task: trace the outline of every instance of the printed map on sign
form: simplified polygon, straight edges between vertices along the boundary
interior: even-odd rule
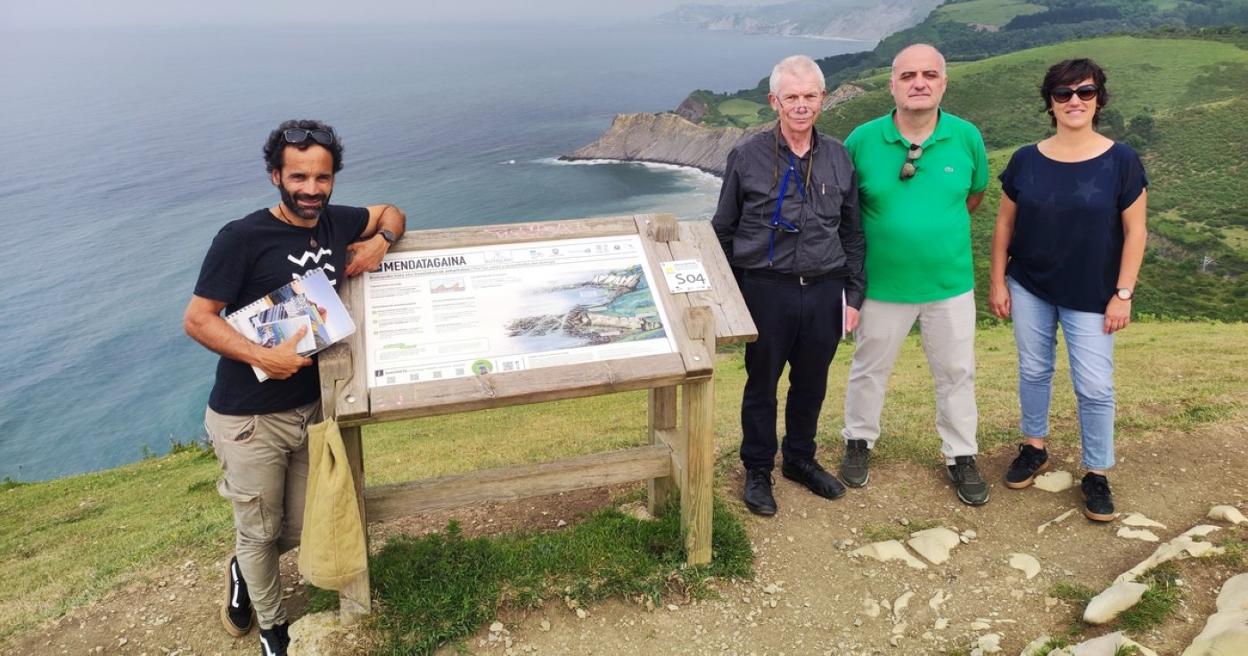
[[[374,387],[675,352],[662,306],[657,303],[639,236],[632,235],[387,254],[379,270],[365,275],[366,338],[369,387]]]

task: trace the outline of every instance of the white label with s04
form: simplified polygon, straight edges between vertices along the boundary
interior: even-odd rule
[[[661,269],[671,293],[684,293],[711,290],[709,278],[700,260],[680,260],[661,263]]]

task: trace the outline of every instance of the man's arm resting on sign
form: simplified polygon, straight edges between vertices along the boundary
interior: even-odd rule
[[[359,241],[348,245],[350,259],[346,271],[348,277],[354,276],[366,271],[376,269],[391,245],[378,232],[383,229],[393,233],[397,239],[405,233],[406,214],[394,205],[382,204],[367,207],[369,219]]]
[[[259,368],[272,379],[287,379],[303,367],[312,364],[312,359],[297,354],[296,345],[306,332],[306,327],[302,327],[286,341],[273,348],[267,348],[250,341],[228,324],[220,314],[225,307],[225,303],[193,295],[184,314],[183,326],[187,334],[199,343],[215,353]]]

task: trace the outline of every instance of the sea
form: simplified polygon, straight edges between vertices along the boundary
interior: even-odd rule
[[[239,28],[225,27],[0,31],[0,229],[9,239],[0,274],[0,479],[39,480],[118,466],[203,438],[202,420],[216,357],[184,335],[181,320],[207,246],[222,224],[277,201],[262,164],[261,146],[268,132],[286,118],[318,118],[333,124],[345,142],[345,167],[337,179],[332,201],[344,204],[394,203],[407,211],[409,230],[650,212],[671,212],[685,219],[711,216],[720,181],[690,168],[630,163],[562,163],[555,158],[599,137],[616,113],[670,111],[694,88],[728,91],[753,87],[781,57],[800,52],[816,57],[867,49],[873,44],[699,31],[649,23],[604,25],[444,25]]]

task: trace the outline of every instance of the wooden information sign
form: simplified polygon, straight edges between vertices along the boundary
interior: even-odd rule
[[[756,330],[709,221],[678,222],[672,215],[640,215],[409,232],[392,248],[375,279],[362,276],[342,280],[338,291],[358,326],[354,335],[319,355],[324,416],[338,418],[365,524],[422,512],[644,480],[649,484],[649,508],[657,514],[677,491],[688,563],[704,564],[711,560],[711,512],[714,451],[714,402],[712,380],[716,345],[755,340]],[[365,424],[636,390],[648,389],[650,445],[533,465],[518,466],[370,488],[365,485],[360,427]],[[570,290],[596,298],[563,319],[588,346],[548,354],[469,358],[466,365],[433,363],[427,352],[468,354],[496,343],[552,344],[542,316],[511,320],[502,333],[495,326],[491,337],[474,337],[472,304],[455,302],[458,293],[473,285],[483,288],[575,268],[582,261],[618,252],[642,265],[599,274],[589,283],[548,282],[543,291],[549,294]],[[471,286],[454,273],[424,280],[419,291],[404,290],[404,269],[417,270],[431,263],[470,267],[478,253],[481,268],[502,273],[479,276]],[[368,572],[340,592],[342,619],[349,622],[370,611]],[[437,330],[419,308],[439,308],[436,320],[449,330],[462,326],[466,337],[427,348]],[[688,274],[672,280],[688,292],[672,293],[661,266]],[[438,252],[438,257],[420,260],[416,254]],[[600,288],[612,288],[604,303]],[[520,259],[523,268],[506,273]]]

